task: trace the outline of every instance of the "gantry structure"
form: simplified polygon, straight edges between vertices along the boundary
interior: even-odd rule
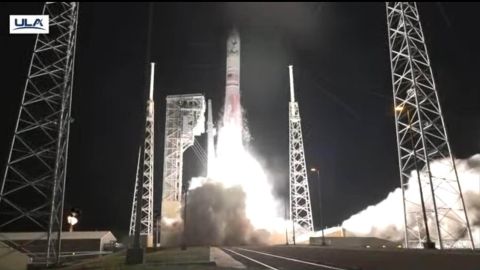
[[[202,94],[188,94],[184,95],[170,95],[166,97],[166,110],[164,152],[163,187],[162,196],[162,208],[161,212],[162,220],[172,219],[176,219],[180,217],[180,211],[182,197],[183,165],[183,154],[185,150],[194,145],[195,137],[200,135],[205,132],[205,112],[206,108],[205,99]],[[162,240],[166,237],[162,232]]]

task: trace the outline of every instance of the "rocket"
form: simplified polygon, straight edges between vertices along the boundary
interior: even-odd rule
[[[223,121],[224,125],[228,124],[232,124],[236,125],[241,126],[242,122],[242,114],[240,102],[240,37],[238,31],[234,28],[230,33],[227,42],[226,69],[226,88],[225,103]]]

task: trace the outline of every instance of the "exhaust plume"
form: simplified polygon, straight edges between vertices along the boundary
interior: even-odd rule
[[[215,183],[209,182],[190,191],[188,196],[187,211],[187,221],[186,232],[187,242],[191,245],[233,245],[256,244],[264,244],[268,242],[269,233],[261,230],[255,230],[250,221],[246,216],[245,205],[245,201],[246,195],[240,186],[235,186],[226,188],[220,183]]]
[[[208,178],[193,178],[188,192],[187,213],[187,220],[185,228],[186,238],[190,245],[231,245],[273,243],[285,237],[279,237],[280,233],[284,235],[284,223],[281,218],[277,217],[277,203],[272,193],[272,187],[268,180],[265,172],[259,163],[247,149],[246,145],[249,141],[249,134],[240,100],[240,37],[238,31],[233,30],[227,40],[226,79],[226,89],[223,115],[218,132],[216,150],[215,155],[209,155],[208,166]],[[163,227],[177,233],[172,233],[172,241],[180,241],[178,232],[183,231],[183,223],[181,218],[171,221]]]
[[[403,240],[404,236],[403,201],[401,188],[397,189],[389,193],[385,199],[377,204],[368,207],[364,210],[352,216],[343,222],[342,227],[346,229],[348,234],[356,236],[372,236],[387,239],[393,241],[399,241]],[[478,248],[480,244],[480,153],[469,158],[455,160],[459,180],[464,198],[465,206],[469,220],[475,244]],[[405,194],[409,201],[413,201],[420,204],[420,198],[418,188],[417,172],[411,171],[408,187]],[[436,160],[431,163],[432,175],[441,175],[447,178],[453,173],[443,164],[442,160]],[[446,194],[441,195],[452,209],[457,209],[456,205],[462,202],[456,200],[452,195]],[[431,230],[435,235],[434,220],[429,216],[428,223]],[[452,229],[460,234],[459,236],[464,233],[459,227],[456,231],[454,227]],[[434,185],[442,184],[433,178]],[[448,226],[456,226],[454,222]],[[437,189],[437,192],[442,192],[442,189]],[[433,208],[429,204],[426,208]],[[455,213],[461,216],[463,213]]]

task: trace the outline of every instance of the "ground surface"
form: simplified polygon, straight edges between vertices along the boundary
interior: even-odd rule
[[[145,264],[141,265],[125,265],[125,252],[122,252],[98,258],[81,261],[75,264],[61,269],[68,270],[91,270],[96,269],[115,270],[119,269],[132,270],[155,269],[170,269],[175,270],[179,269],[198,270],[222,269],[216,267],[214,263],[210,262],[210,256],[209,247],[193,247],[186,250],[187,251],[182,251],[179,249],[167,249],[154,252],[145,253]]]
[[[296,245],[298,246],[279,246],[261,247],[257,246],[237,247],[220,247],[223,251],[242,264],[248,269],[260,269],[283,270],[289,269],[348,270],[480,270],[480,253],[468,251],[437,251],[393,249],[342,249],[327,247]],[[129,270],[152,269],[178,269],[197,270],[236,269],[225,267],[217,267],[212,259],[209,247],[192,247],[184,251],[177,249],[166,249],[145,254],[146,263],[143,265],[125,266],[125,253],[119,253],[95,259],[85,260],[61,269],[68,270],[77,270],[104,269],[109,270],[124,269]]]
[[[226,252],[236,259],[248,266],[259,267],[259,264],[241,256],[246,256],[267,265],[259,269],[334,269],[338,270],[343,269],[354,270],[352,269],[365,270],[480,270],[480,253],[468,251],[441,251],[394,249],[380,249],[376,250],[368,249],[339,249],[330,247],[308,246],[298,246],[245,247],[228,248]]]

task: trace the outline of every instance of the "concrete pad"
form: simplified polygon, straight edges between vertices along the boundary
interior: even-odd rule
[[[215,261],[215,262],[218,267],[233,268],[242,269],[246,269],[246,266],[238,261],[234,259],[229,255],[223,251],[219,248],[215,247],[210,247],[210,261]]]
[[[26,270],[29,260],[28,256],[23,253],[22,253],[17,250],[10,247],[2,242],[0,242],[0,269],[5,270]]]

